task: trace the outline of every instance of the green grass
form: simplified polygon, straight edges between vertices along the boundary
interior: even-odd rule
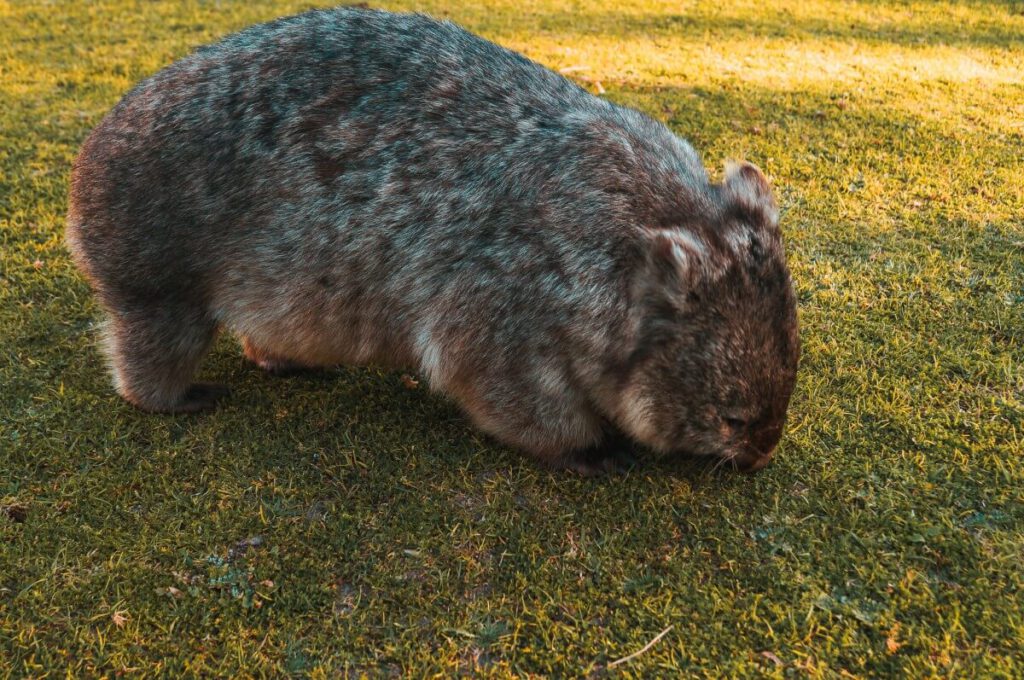
[[[273,379],[245,366],[233,341],[223,340],[204,366],[204,375],[231,385],[235,395],[211,416],[175,417],[141,414],[114,396],[95,344],[96,305],[61,244],[69,166],[84,135],[133,83],[217,35],[310,6],[290,1],[91,2],[6,0],[0,9],[0,676],[209,674],[570,676],[598,673],[672,625],[667,635],[641,656],[606,672],[626,676],[955,676],[1024,678],[1024,3],[618,1],[388,2],[445,16],[555,68],[566,68],[612,100],[642,109],[693,141],[715,173],[726,158],[747,157],[765,168],[777,187],[801,309],[804,355],[789,426],[776,462],[756,477],[712,472],[702,465],[649,462],[624,478],[584,479],[544,471],[473,432],[451,405],[391,373],[353,368],[315,379]]]

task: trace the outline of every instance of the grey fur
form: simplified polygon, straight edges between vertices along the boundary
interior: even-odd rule
[[[247,356],[266,368],[370,363],[419,369],[436,389],[456,400],[480,429],[553,465],[590,469],[604,462],[603,440],[614,428],[656,449],[720,455],[743,467],[764,465],[778,440],[795,376],[798,351],[796,307],[771,193],[761,173],[749,163],[729,169],[724,184],[712,184],[692,147],[646,116],[590,95],[559,75],[455,26],[420,15],[340,9],[310,12],[249,28],[176,62],[131,90],[87,138],[73,170],[67,237],[76,261],[89,278],[109,316],[108,347],[117,390],[137,407],[160,412],[209,407],[218,392],[190,380],[219,327],[242,337]]]

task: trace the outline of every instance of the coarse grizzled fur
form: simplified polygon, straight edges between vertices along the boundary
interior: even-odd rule
[[[556,73],[448,23],[417,15],[343,8],[310,12],[249,28],[174,63],[131,90],[87,138],[73,169],[67,235],[75,260],[88,277],[108,315],[107,344],[116,388],[130,403],[152,411],[193,411],[209,406],[224,388],[191,383],[198,364],[220,327],[239,335],[248,358],[269,369],[367,363],[418,369],[437,390],[454,399],[481,430],[552,465],[593,471],[610,463],[609,433],[619,433],[659,451],[718,455],[745,469],[764,465],[779,439],[798,364],[796,305],[771,192],[761,172],[749,164],[731,166],[721,184],[712,183],[692,147],[643,114],[594,97]]]

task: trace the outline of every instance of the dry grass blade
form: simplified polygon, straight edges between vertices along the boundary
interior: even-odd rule
[[[667,627],[643,647],[638,651],[614,661],[608,664],[608,668],[612,668],[624,663],[631,661],[646,652],[651,648],[674,628],[674,624]]]

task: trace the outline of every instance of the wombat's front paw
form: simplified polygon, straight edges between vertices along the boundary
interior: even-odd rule
[[[226,386],[207,383],[195,383],[190,386],[178,403],[170,411],[180,413],[195,413],[212,409],[219,400],[229,395],[231,391]]]
[[[592,477],[607,474],[623,474],[636,465],[637,461],[630,451],[627,445],[618,441],[605,443],[571,454],[566,463],[566,467],[586,477]]]
[[[315,370],[300,364],[287,361],[260,361],[252,363],[265,372],[276,377],[287,377],[294,376],[311,372]]]
[[[310,368],[258,348],[246,338],[242,340],[243,352],[248,360],[266,372],[274,376],[285,377],[310,371]]]

